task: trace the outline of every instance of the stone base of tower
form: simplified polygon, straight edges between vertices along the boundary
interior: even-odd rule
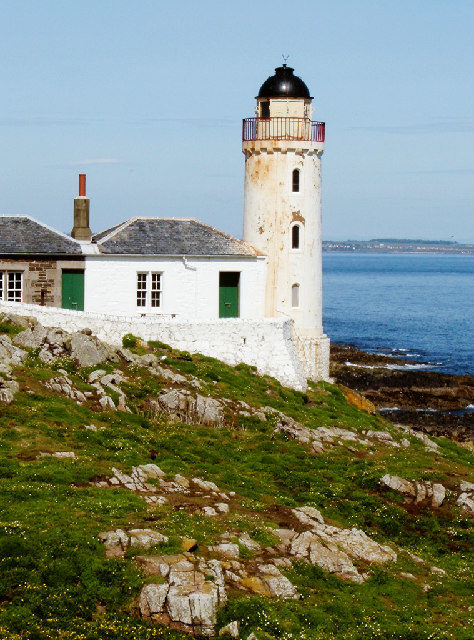
[[[330,339],[324,334],[317,336],[303,336],[294,331],[294,342],[300,364],[303,369],[307,379],[315,381],[332,381],[329,374],[330,350]]]

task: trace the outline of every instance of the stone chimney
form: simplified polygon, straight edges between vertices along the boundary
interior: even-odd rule
[[[90,200],[86,196],[86,174],[79,174],[79,195],[74,200],[74,225],[70,235],[75,239],[81,241],[90,241],[92,236],[91,230],[89,226],[89,208]]]

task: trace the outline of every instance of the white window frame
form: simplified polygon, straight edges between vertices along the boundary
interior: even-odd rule
[[[163,306],[163,272],[157,271],[151,271],[139,270],[136,275],[136,306],[138,310],[150,311],[161,310]]]
[[[22,302],[23,298],[23,271],[5,270],[0,272],[0,300],[12,302]]]

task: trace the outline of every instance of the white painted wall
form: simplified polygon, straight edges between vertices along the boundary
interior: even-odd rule
[[[245,157],[244,240],[266,254],[268,258],[265,315],[269,317],[288,316],[294,319],[296,328],[303,336],[322,336],[322,285],[321,228],[321,163],[322,143],[302,141],[269,141],[243,142]],[[293,224],[299,224],[301,229],[300,249],[294,250],[291,245],[291,229]],[[300,307],[293,308],[291,302],[291,289],[293,284],[299,284]],[[300,170],[300,192],[292,192],[292,173],[295,168]]]
[[[159,257],[98,255],[85,257],[85,311],[118,315],[139,316],[175,315],[181,319],[219,319],[219,271],[240,271],[240,317],[246,319],[264,317],[266,262],[265,257],[237,258],[195,258]],[[162,272],[162,306],[158,309],[137,307],[137,272]]]
[[[131,333],[145,340],[159,340],[179,349],[214,357],[233,366],[242,362],[255,366],[261,375],[267,374],[276,378],[284,385],[301,390],[305,390],[307,377],[305,367],[299,359],[297,346],[294,341],[292,320],[286,319],[223,319],[205,321],[172,319],[159,316],[145,318],[130,316],[88,313],[20,303],[0,302],[0,311],[35,318],[46,327],[59,327],[69,332],[73,332],[88,328],[100,339],[112,345],[121,345],[124,334]]]

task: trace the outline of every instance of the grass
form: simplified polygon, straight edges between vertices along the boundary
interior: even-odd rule
[[[244,530],[264,547],[276,543],[272,529],[285,523],[289,508],[310,504],[318,507],[329,524],[361,528],[378,541],[400,546],[447,570],[447,576],[438,577],[400,551],[397,563],[381,568],[370,567],[371,577],[362,585],[346,583],[314,567],[297,561],[286,573],[303,597],[296,601],[273,600],[233,593],[219,615],[221,624],[239,619],[244,639],[252,632],[260,639],[356,640],[469,639],[469,597],[473,587],[469,553],[473,545],[470,524],[451,500],[436,512],[428,507],[407,507],[395,492],[381,492],[378,481],[386,472],[413,479],[442,481],[450,490],[469,477],[473,455],[444,438],[437,441],[444,455],[433,457],[415,437],[409,449],[397,449],[378,443],[372,449],[335,447],[320,455],[310,455],[305,447],[273,431],[272,420],[239,419],[220,429],[175,423],[151,412],[147,401],[167,385],[143,368],[121,366],[129,380],[121,385],[132,413],[99,411],[92,399],[86,407],[47,391],[42,383],[65,367],[75,385],[85,387],[90,370],[76,371],[72,363],[43,364],[32,351],[24,366],[15,371],[22,388],[14,402],[0,410],[0,637],[10,640],[45,640],[54,637],[69,640],[122,640],[185,639],[183,634],[137,619],[136,598],[144,580],[130,552],[125,559],[105,559],[103,547],[97,542],[98,532],[114,528],[152,527],[169,536],[169,542],[156,548],[158,553],[177,553],[183,536],[197,539],[199,548],[218,542],[226,530],[235,542]],[[276,408],[309,427],[334,426],[359,431],[367,429],[390,430],[395,440],[402,437],[386,420],[360,411],[348,404],[339,388],[324,383],[310,386],[306,394],[287,389],[271,378],[257,376],[253,368],[243,364],[233,368],[211,358],[179,352],[159,342],[130,347],[139,353],[149,350],[166,357],[161,364],[199,378],[202,394]],[[158,508],[148,506],[140,497],[124,489],[105,490],[89,485],[92,480],[109,476],[114,465],[128,472],[133,465],[156,462],[167,473],[210,479],[226,492],[236,491],[229,514],[210,519],[191,512],[201,503],[191,496],[181,503],[176,500]],[[76,451],[77,461],[38,457],[39,451]],[[414,574],[414,580],[400,578],[400,571]],[[98,367],[110,372],[117,365]],[[93,423],[98,431],[83,429]]]

